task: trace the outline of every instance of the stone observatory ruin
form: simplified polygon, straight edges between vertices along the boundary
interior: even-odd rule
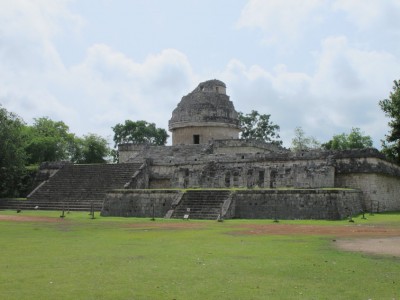
[[[240,131],[238,116],[232,103],[226,93],[226,86],[222,81],[216,80],[211,80],[199,84],[195,90],[183,97],[177,107],[172,113],[172,117],[169,122],[169,129],[172,133],[172,145],[206,144],[214,140],[225,139],[238,139]]]
[[[44,166],[41,172],[45,180],[28,196],[31,203],[39,206],[50,198],[57,203],[83,204],[90,200],[104,216],[181,218],[185,217],[203,219],[234,218],[324,219],[341,219],[365,211],[379,212],[400,210],[400,167],[390,162],[376,149],[333,151],[314,150],[294,152],[269,143],[239,139],[240,129],[238,115],[226,91],[226,85],[220,80],[211,80],[201,83],[191,92],[182,98],[172,113],[169,126],[172,136],[172,146],[162,146],[122,144],[118,147],[120,163],[112,165],[82,165],[62,164]]]

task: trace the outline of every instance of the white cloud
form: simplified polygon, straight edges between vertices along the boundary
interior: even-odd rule
[[[306,133],[324,141],[336,134],[358,127],[374,138],[376,146],[387,131],[386,121],[377,103],[389,94],[393,80],[397,78],[400,67],[399,57],[382,46],[379,51],[352,40],[351,35],[339,34],[318,36],[317,43],[313,44],[314,56],[297,51],[295,59],[301,62],[295,67],[286,60],[271,62],[272,68],[261,65],[269,53],[253,58],[256,63],[247,65],[239,59],[231,59],[233,51],[227,56],[228,64],[220,73],[197,74],[184,52],[176,49],[159,47],[146,57],[138,60],[106,43],[96,43],[88,46],[83,56],[66,66],[57,48],[56,40],[69,31],[78,32],[85,21],[68,10],[68,1],[38,0],[0,1],[0,101],[8,110],[18,113],[28,122],[35,117],[48,116],[56,120],[62,120],[69,125],[72,131],[80,135],[92,132],[108,137],[112,134],[110,127],[127,119],[143,119],[165,128],[173,110],[183,96],[193,90],[200,81],[215,78],[221,79],[227,84],[228,92],[238,111],[249,112],[254,109],[271,115],[272,121],[280,125],[283,139],[289,147],[295,126],[302,126]],[[336,10],[331,19],[343,12],[364,31],[371,24],[358,15],[359,1],[310,0],[304,1],[259,1],[253,0],[248,2],[238,23],[239,27],[261,28],[270,40],[277,42],[293,41],[317,28],[316,24],[326,23],[328,9]],[[383,22],[383,12],[395,7],[395,1],[388,5],[382,6],[376,16],[369,12],[374,24],[388,25]],[[205,47],[197,50],[203,56],[208,54]],[[367,7],[373,7],[377,2],[367,2]]]
[[[2,64],[16,69],[19,67],[25,71],[46,69],[50,67],[62,68],[62,63],[52,41],[54,37],[62,35],[66,28],[74,30],[79,30],[83,23],[82,19],[78,16],[71,13],[66,7],[67,1],[39,0],[15,0],[11,1],[0,1],[0,55],[2,59]]]
[[[171,111],[179,101],[181,96],[191,88],[195,80],[189,62],[184,54],[174,49],[166,49],[158,53],[149,55],[143,62],[136,62],[122,53],[105,44],[95,44],[89,47],[83,60],[69,67],[65,66],[59,54],[54,40],[70,28],[78,30],[84,22],[82,18],[71,13],[67,7],[68,1],[38,0],[32,1],[15,0],[17,1],[0,2],[0,96],[0,103],[9,110],[19,114],[30,123],[34,117],[48,116],[56,120],[62,120],[70,127],[71,131],[80,135],[93,132],[106,136],[112,135],[111,126],[128,119],[144,119],[166,128]]]
[[[370,29],[377,26],[381,27],[385,27],[390,30],[390,26],[400,25],[400,2],[397,0],[387,0],[383,1],[379,0],[354,0],[350,1],[346,0],[335,0],[332,5],[333,10],[344,11],[348,16],[348,20],[355,23],[360,29]]]
[[[315,0],[305,0],[301,1],[295,0],[285,0],[287,1],[275,0],[266,1],[260,0],[249,0],[241,13],[240,19],[236,25],[240,28],[246,27],[253,28],[259,28],[263,30],[265,34],[265,42],[273,44],[287,40],[297,40],[309,26],[313,26],[321,22],[322,15],[317,12],[324,7],[325,1]]]
[[[380,145],[379,141],[387,131],[387,122],[378,105],[378,101],[388,95],[393,80],[397,78],[400,65],[396,37],[400,36],[400,2],[396,0],[379,1],[375,0],[271,1],[249,0],[242,11],[238,24],[239,28],[257,28],[261,30],[265,39],[270,41],[282,58],[282,47],[297,49],[289,54],[290,60],[307,61],[312,65],[305,67],[300,61],[297,65],[302,71],[292,71],[288,64],[279,63],[269,70],[257,66],[258,72],[250,72],[254,67],[247,67],[236,60],[235,78],[241,78],[244,89],[236,92],[242,97],[249,96],[252,100],[243,101],[253,108],[257,107],[275,118],[283,131],[290,127],[302,126],[305,131],[321,139],[329,138],[334,134],[349,130],[353,127],[359,127],[374,138],[376,147]],[[244,77],[236,74],[240,70],[245,74],[251,73],[255,79],[248,75]],[[225,72],[230,73],[232,68],[228,67]],[[237,85],[242,82],[233,80]],[[291,138],[285,138],[290,142]]]
[[[388,87],[388,78],[394,79],[398,72],[399,60],[393,54],[383,51],[370,51],[356,48],[351,46],[347,38],[343,36],[339,37],[330,37],[323,40],[321,44],[322,48],[317,57],[318,64],[315,76],[315,83],[314,88],[327,96],[334,94],[341,97],[354,95],[367,96],[371,96],[372,91],[375,95],[380,92],[382,86]]]
[[[270,71],[258,66],[247,67],[238,60],[234,60],[229,63],[221,77],[225,78],[234,103],[237,109],[244,112],[250,112],[253,108],[261,113],[271,114],[271,120],[281,126],[281,134],[286,146],[290,146],[295,126],[301,126],[307,134],[314,136],[324,143],[335,134],[349,132],[352,127],[358,127],[374,138],[376,148],[380,146],[380,141],[387,132],[386,120],[378,105],[378,101],[386,97],[391,89],[392,82],[400,68],[400,60],[387,52],[368,51],[351,46],[345,37],[332,37],[324,40],[321,44],[321,48],[316,57],[316,69],[310,74],[290,71],[286,65],[278,65]]]
[[[65,7],[66,1],[38,0],[30,1],[17,0],[13,1],[0,1],[0,76],[0,101],[9,109],[19,113],[25,118],[31,119],[45,115],[55,115],[58,119],[62,116],[61,112],[66,113],[70,112],[66,105],[59,102],[56,96],[46,88],[46,83],[51,82],[53,76],[64,72],[64,66],[52,41],[53,36],[60,33],[61,23],[66,20],[74,26],[79,23],[80,18],[70,13]]]
[[[386,121],[378,105],[378,101],[382,99],[388,95],[393,79],[397,77],[400,66],[400,60],[393,55],[384,51],[369,51],[352,47],[345,37],[332,37],[324,40],[320,54],[317,58],[318,62],[311,91],[314,97],[319,98],[322,102],[316,103],[315,107],[320,113],[313,118],[315,124],[322,123],[338,128],[360,127],[367,133],[373,136],[378,147],[379,141],[387,131]]]
[[[85,120],[86,124],[82,124],[84,128],[93,128],[97,125],[108,128],[127,119],[137,120],[142,119],[155,123],[160,127],[167,127],[167,122],[174,107],[178,102],[180,97],[191,85],[193,76],[191,67],[185,55],[174,49],[167,49],[158,54],[150,55],[141,63],[137,63],[120,52],[116,51],[105,45],[93,45],[87,52],[87,56],[83,62],[71,68],[71,83],[78,94],[75,103],[70,104],[78,110],[81,106],[85,112],[90,112],[90,116]]]
[[[400,1],[396,0],[307,0],[303,1],[293,0],[271,0],[267,1],[257,0],[248,0],[242,11],[236,26],[241,29],[245,28],[258,29],[263,33],[261,42],[272,47],[280,55],[289,53],[304,58],[307,53],[318,47],[320,40],[332,36],[345,36],[366,47],[384,49],[390,49],[398,55],[397,41],[400,36]]]
[[[62,31],[60,23],[66,22],[74,27],[77,26],[81,26],[83,21],[79,16],[71,13],[65,6],[71,1],[61,0],[56,1],[50,0],[14,0],[12,1],[0,1],[0,22],[2,30],[2,34],[9,35],[22,35],[32,39],[49,39]]]

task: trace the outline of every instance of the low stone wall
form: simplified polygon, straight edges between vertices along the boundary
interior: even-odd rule
[[[235,191],[229,199],[230,205],[224,208],[227,213],[225,218],[262,219],[274,219],[275,217],[279,219],[342,219],[353,214],[358,214],[362,210],[361,201],[361,192],[357,190],[338,190],[334,189],[330,190],[306,189],[280,190],[260,190],[241,190]],[[182,194],[180,190],[115,190],[107,193],[103,206],[101,214],[103,216],[142,217],[153,217],[153,204],[154,206],[154,216],[159,218],[165,216],[167,212],[173,208]]]
[[[327,190],[309,189],[297,190],[255,190],[237,191],[234,197],[235,206],[234,213],[235,218],[252,219],[262,219],[267,218],[272,219],[276,218],[281,219],[328,219],[333,220],[338,219],[342,219],[352,214],[358,214],[362,210],[361,203],[361,192],[356,190]]]
[[[104,201],[101,213],[101,216],[137,217],[153,217],[153,204],[154,206],[154,216],[158,218],[165,216],[168,210],[170,210],[175,199],[180,196],[180,191],[176,190],[114,190],[108,192]]]
[[[381,211],[400,211],[400,178],[398,177],[375,173],[352,173],[348,174],[337,174],[335,178],[335,186],[354,188],[359,189],[363,191],[363,207],[368,211],[372,210],[374,212]]]

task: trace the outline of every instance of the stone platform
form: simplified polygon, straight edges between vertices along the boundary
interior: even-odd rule
[[[182,218],[187,213],[191,219],[241,218],[252,219],[329,219],[333,220],[346,218],[352,215],[359,214],[362,210],[361,192],[353,189],[240,189],[236,190],[230,189],[200,189],[196,190],[168,189],[163,190],[119,190],[109,191],[106,195],[101,214],[105,216],[146,217],[153,217]]]

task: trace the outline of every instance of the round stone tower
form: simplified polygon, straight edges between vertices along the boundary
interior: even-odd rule
[[[214,139],[237,139],[240,131],[238,115],[232,103],[226,93],[226,85],[221,81],[215,79],[200,83],[197,88],[187,95],[184,96],[176,108],[172,113],[172,117],[169,122],[169,129],[172,133],[172,145],[187,144],[205,144]]]

